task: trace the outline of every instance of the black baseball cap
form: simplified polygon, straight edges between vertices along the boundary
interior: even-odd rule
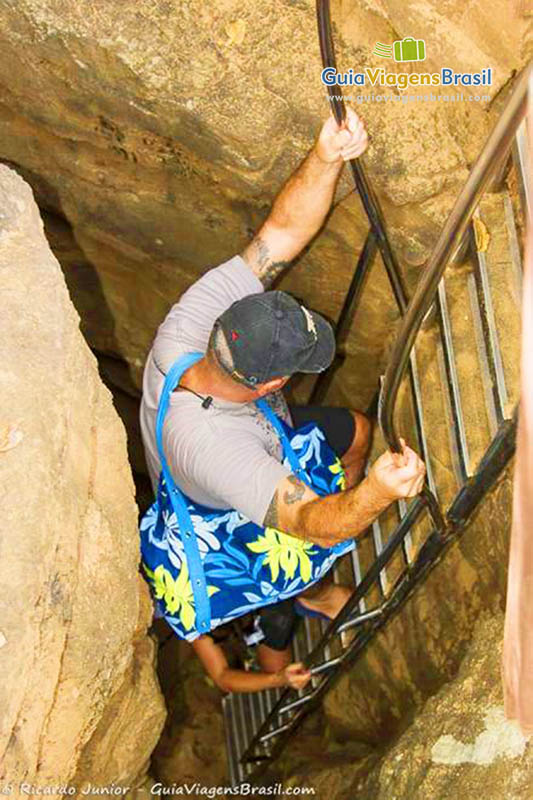
[[[235,302],[219,316],[214,325],[211,337],[211,344],[217,360],[222,368],[235,379],[251,388],[274,378],[291,375],[297,372],[316,373],[323,371],[330,365],[335,354],[335,336],[331,324],[319,314],[306,308],[290,295],[281,291],[269,291],[247,296]]]

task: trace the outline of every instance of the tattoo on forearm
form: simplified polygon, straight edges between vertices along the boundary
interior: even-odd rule
[[[264,240],[257,236],[252,244],[254,265],[256,266],[256,273],[265,288],[269,288],[274,281],[285,268],[289,266],[290,261],[271,261],[271,256],[269,248]]]
[[[301,500],[305,492],[305,485],[297,478],[293,475],[289,475],[287,480],[289,481],[294,488],[285,492],[283,499],[287,505],[291,505]]]
[[[252,244],[256,251],[254,254],[256,258],[256,262],[259,268],[261,269],[265,268],[268,264],[270,257],[270,252],[268,247],[266,243],[258,236],[257,236]]]
[[[279,524],[278,499],[278,491],[276,491],[268,508],[264,518],[263,523],[264,527],[278,528]]]

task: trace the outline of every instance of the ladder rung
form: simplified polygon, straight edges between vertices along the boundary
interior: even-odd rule
[[[522,270],[522,260],[519,245],[515,218],[511,199],[507,191],[504,195],[504,208],[507,233],[512,266],[512,278],[514,282],[514,289],[517,299],[522,296],[523,277]],[[516,312],[520,313],[520,304]]]
[[[461,483],[465,482],[472,472],[462,404],[453,337],[449,312],[444,277],[438,284],[437,303],[439,313],[443,352],[445,364],[446,380],[453,419],[453,429],[459,460],[459,466],[461,474]]]
[[[380,555],[383,549],[383,545],[380,522],[379,523],[379,516],[371,525],[373,541],[376,556]],[[386,597],[388,589],[388,584],[385,566],[379,573],[379,582],[382,595]]]
[[[413,404],[413,409],[418,437],[419,442],[422,452],[423,459],[426,466],[426,473],[428,484],[434,495],[438,497],[436,483],[434,478],[426,434],[425,415],[423,407],[422,398],[416,352],[414,344],[410,355],[409,374]]]
[[[476,275],[480,310],[484,323],[485,342],[488,352],[493,375],[493,389],[498,420],[498,425],[505,417],[505,410],[508,399],[499,340],[493,305],[486,258],[484,252],[477,251],[477,270]]]
[[[296,700],[281,707],[277,713],[282,714],[294,709],[310,701],[314,695],[314,692],[312,692]]]
[[[407,532],[403,540],[402,545],[404,556],[407,566],[411,564],[413,560],[413,545],[411,533]],[[399,499],[397,505],[399,513],[400,522],[407,512],[407,504],[405,499]]]
[[[518,163],[521,181],[525,197],[526,205],[526,212],[532,205],[533,199],[530,195],[530,183],[529,179],[530,171],[530,154],[528,151],[528,134],[526,120],[524,119],[517,130],[516,137],[516,144],[518,159]]]
[[[291,727],[291,723],[287,723],[264,735],[260,738],[260,742],[264,743],[274,737],[283,732],[287,730]]]
[[[384,606],[380,606],[379,608],[366,612],[348,620],[339,627],[336,632],[338,634],[343,632],[370,619],[380,616],[383,612]]]
[[[259,763],[267,761],[270,761],[272,757],[268,755],[258,755],[254,756],[250,756],[245,759],[244,759],[243,763],[245,764],[254,763]]]
[[[356,587],[361,583],[362,577],[358,551],[358,545],[356,541],[354,549],[351,552],[352,568],[353,570],[354,580]],[[359,602],[359,609],[362,614],[366,611],[366,606],[365,599],[361,598]],[[367,472],[365,469],[365,474]]]
[[[342,656],[336,658],[323,662],[323,663],[311,668],[311,674],[315,675],[327,670],[335,666],[343,660]]]
[[[234,716],[234,712],[231,705],[232,701],[228,695],[222,700],[225,723],[224,727],[225,731],[227,759],[229,770],[229,777],[232,785],[238,783],[242,776],[239,774],[237,762],[239,754],[236,750],[237,740]]]

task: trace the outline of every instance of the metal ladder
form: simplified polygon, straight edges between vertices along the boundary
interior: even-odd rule
[[[504,268],[518,298],[521,278],[520,246],[516,230],[516,210],[507,191],[489,194],[486,187],[509,157],[511,148],[522,201],[521,216],[527,219],[529,162],[524,116],[527,96],[527,73],[518,80],[446,222],[412,299],[408,300],[401,273],[389,243],[381,211],[359,161],[351,163],[353,177],[371,224],[337,326],[338,355],[333,370],[342,362],[342,348],[366,275],[379,249],[403,320],[382,384],[379,400],[379,421],[385,444],[395,450],[400,449],[394,419],[400,385],[406,387],[413,434],[428,468],[425,490],[411,502],[399,501],[372,524],[352,552],[338,562],[333,573],[335,582],[353,582],[354,593],[338,617],[330,623],[306,618],[293,640],[294,659],[304,661],[313,675],[305,690],[277,689],[248,694],[232,693],[223,699],[229,779],[233,785],[259,779],[265,768],[275,760],[306,716],[315,708],[342,673],[351,667],[382,626],[395,614],[459,535],[477,506],[493,485],[514,453],[517,381],[503,343],[496,285],[498,278],[483,239],[484,214],[497,214],[508,255]],[[455,487],[443,486],[424,424],[429,392],[420,373],[416,337],[429,329],[435,340],[434,360],[440,372],[440,390],[450,424],[449,439]],[[458,287],[468,298],[476,356],[476,378],[485,400],[486,442],[471,444],[457,353],[457,327],[450,301],[450,287],[456,292]],[[328,0],[317,0],[319,30],[324,66],[335,66]],[[467,267],[454,267],[453,257],[465,241],[471,250]],[[312,401],[324,398],[332,373],[318,380]],[[338,122],[344,118],[344,104],[336,97],[331,100]]]

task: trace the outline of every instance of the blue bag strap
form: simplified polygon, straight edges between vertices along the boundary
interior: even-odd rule
[[[292,473],[308,486],[312,488],[311,483],[304,470],[301,466],[297,456],[286,434],[284,427],[275,413],[264,399],[256,400],[256,405],[266,417],[278,434],[281,441],[284,455],[288,459]]]
[[[196,627],[199,632],[208,632],[211,628],[211,611],[205,576],[196,536],[185,498],[175,483],[165,458],[163,446],[163,425],[170,403],[171,394],[178,384],[184,372],[203,357],[202,352],[184,354],[174,362],[166,376],[161,394],[156,421],[156,441],[163,475],[171,504],[176,516],[186,557],[196,610]],[[281,422],[265,400],[261,399],[256,401],[256,405],[263,413],[279,435],[285,457],[288,459],[292,472],[307,485],[311,484],[292,447]]]
[[[163,444],[163,430],[164,420],[169,408],[171,394],[186,370],[203,357],[203,353],[189,353],[177,359],[173,364],[166,376],[159,403],[156,424],[156,440],[163,473],[171,504],[176,516],[186,557],[195,604],[196,614],[196,627],[199,632],[208,632],[211,627],[211,612],[204,571],[199,550],[196,536],[185,498],[174,482],[164,455]]]

